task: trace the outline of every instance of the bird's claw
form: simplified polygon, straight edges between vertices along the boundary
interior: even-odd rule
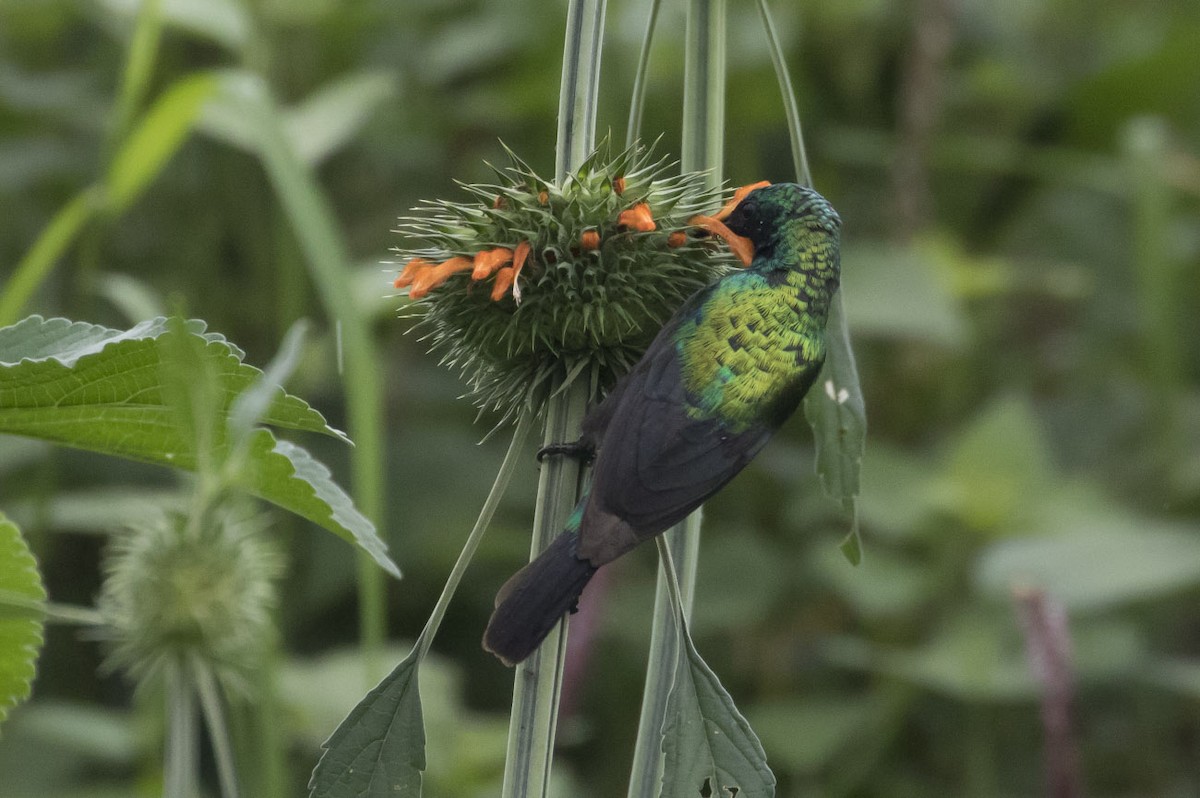
[[[588,465],[595,459],[595,451],[594,447],[584,443],[578,441],[569,443],[550,444],[539,449],[535,457],[540,464],[547,456],[564,456],[573,457],[583,464]]]

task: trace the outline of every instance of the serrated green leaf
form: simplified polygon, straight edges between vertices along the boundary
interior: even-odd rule
[[[228,425],[231,439],[238,442],[266,415],[275,396],[292,373],[299,359],[302,345],[308,328],[308,323],[302,320],[294,323],[285,336],[276,355],[258,380],[236,398],[230,410]]]
[[[43,642],[44,621],[39,617],[32,617],[25,611],[11,613],[3,610],[0,614],[0,723],[5,719],[9,710],[28,698],[36,669],[36,660]],[[32,555],[15,524],[0,512],[0,608],[7,610],[8,598],[17,600],[22,604],[45,601],[46,595]]]
[[[774,796],[776,780],[766,763],[765,753],[759,740],[715,675],[701,658],[684,627],[680,626],[683,645],[677,659],[674,685],[669,698],[663,734],[664,769],[661,798],[698,798],[703,795],[718,798],[767,798]]]
[[[141,461],[189,469],[197,467],[196,440],[180,424],[179,411],[168,401],[162,366],[164,349],[169,353],[169,322],[159,317],[124,332],[93,325],[35,316],[0,331],[0,432],[18,434]],[[351,499],[331,479],[328,470],[298,446],[276,439],[268,430],[258,429],[250,435],[245,462],[251,476],[247,489],[264,499],[304,517],[365,549],[387,572],[400,576],[371,523],[355,509]],[[204,322],[193,321],[182,324],[205,368],[215,373],[219,388],[218,415],[225,421],[236,398],[258,381],[263,372],[242,362],[242,351],[217,334],[205,332]],[[327,425],[321,414],[296,397],[278,390],[263,416],[263,422],[277,427],[344,436]],[[224,424],[218,424],[214,446],[224,446]]]
[[[262,498],[291,511],[329,530],[366,551],[383,569],[397,578],[402,575],[388,556],[386,546],[376,533],[373,524],[356,509],[351,498],[334,482],[328,469],[302,448],[285,440],[277,440],[267,429],[259,429],[252,434],[249,445],[248,460],[252,467],[257,467],[249,490]]]
[[[164,400],[159,372],[161,356],[159,344],[168,330],[168,321],[162,317],[142,322],[126,332],[60,318],[47,319],[34,315],[11,327],[0,328],[0,431],[27,436],[146,461],[178,466],[190,447],[172,430],[173,413]],[[186,322],[186,331],[204,344],[203,358],[216,369],[222,389],[222,409],[225,413],[235,397],[257,381],[263,372],[242,362],[243,352],[218,334],[206,332],[203,321]],[[279,391],[262,421],[273,426],[345,437],[327,425],[322,415],[299,398]]]
[[[324,744],[324,752],[314,771],[309,784],[311,798],[417,798],[421,795],[422,773],[426,767],[424,726],[418,686],[419,648],[415,650],[361,700]]]

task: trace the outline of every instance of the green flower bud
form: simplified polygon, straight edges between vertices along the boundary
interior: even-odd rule
[[[507,421],[523,409],[539,413],[554,388],[585,378],[596,396],[633,365],[662,325],[691,294],[719,277],[733,262],[724,248],[697,234],[691,218],[721,206],[721,191],[709,188],[704,173],[669,174],[672,165],[663,160],[651,161],[646,151],[636,146],[610,158],[604,145],[560,185],[542,178],[510,151],[511,165],[495,171],[501,183],[463,186],[476,202],[427,201],[399,223],[398,232],[414,244],[394,250],[405,266],[395,286],[409,289],[420,328],[444,364],[461,370],[469,386],[469,396],[481,409],[498,411]]]
[[[107,621],[112,641],[108,665],[130,672],[140,682],[156,676],[166,660],[207,662],[225,687],[245,688],[275,633],[271,615],[276,605],[275,580],[282,570],[282,558],[264,537],[259,521],[227,510],[215,513],[209,522],[191,527],[182,515],[167,516],[124,533],[111,543],[99,606]]]

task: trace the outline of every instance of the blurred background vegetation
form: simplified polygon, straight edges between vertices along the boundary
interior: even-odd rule
[[[844,216],[844,292],[871,423],[861,493],[866,560],[854,569],[837,552],[846,522],[813,477],[811,433],[799,418],[708,509],[694,627],[697,643],[761,736],[785,796],[1019,796],[1044,792],[1040,690],[1013,587],[1038,587],[1067,609],[1075,668],[1073,733],[1088,793],[1099,796],[1200,794],[1200,246],[1200,6],[1190,0],[987,3],[976,0],[837,1],[775,4],[804,120],[816,183]],[[406,578],[388,586],[389,628],[398,642],[418,633],[492,480],[506,442],[458,396],[462,387],[397,320],[388,258],[393,220],[421,198],[456,197],[455,180],[486,180],[504,141],[543,173],[551,173],[565,9],[533,0],[487,3],[476,0],[162,0],[163,30],[142,103],[198,70],[236,68],[263,76],[296,149],[315,171],[357,268],[354,290],[377,344],[386,405],[386,513],[379,526]],[[254,155],[203,111],[197,129],[126,209],[92,216],[25,311],[125,327],[179,303],[265,364],[294,320],[309,316],[319,327],[289,388],[346,427],[335,337],[278,190]],[[0,286],[58,211],[105,172],[131,121],[122,93],[138,7],[134,0],[4,0],[0,15]],[[33,700],[12,715],[0,744],[0,790],[6,797],[155,794],[156,706],[102,666],[103,645],[72,627],[50,626]],[[246,794],[299,795],[324,739],[370,683],[356,654],[355,553],[333,537],[277,512],[273,530],[286,549],[277,683],[256,698],[275,703],[286,764],[274,776],[243,760]],[[502,768],[511,676],[478,646],[495,589],[526,556],[536,469],[531,455],[458,595],[422,680],[429,739],[428,796],[494,795]],[[105,537],[180,490],[178,476],[162,470],[9,438],[0,440],[0,505],[30,536],[53,600],[90,606],[99,592]],[[558,769],[568,796],[622,795],[635,733],[654,584],[654,553],[647,548],[612,566],[591,590],[573,636],[586,643],[568,676]],[[769,55],[751,5],[730,0],[727,174],[733,183],[790,179],[790,149]],[[608,14],[599,123],[621,138],[647,6],[614,0]],[[681,9],[666,3],[653,56],[644,131],[677,151],[682,71]],[[335,441],[305,440],[349,484],[349,452]]]

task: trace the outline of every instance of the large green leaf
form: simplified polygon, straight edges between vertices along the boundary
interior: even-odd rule
[[[1200,584],[1200,540],[1194,526],[1139,516],[1114,505],[1087,491],[1075,496],[1065,492],[1031,524],[1038,535],[1004,540],[982,551],[974,573],[976,584],[992,595],[1005,596],[1015,587],[1041,587],[1075,612],[1099,612],[1130,603],[1151,601],[1186,591],[1194,591]]]
[[[973,529],[997,532],[1024,528],[1050,497],[1058,478],[1051,454],[1034,407],[1026,397],[1005,397],[992,402],[958,437],[945,465],[946,473],[939,490],[942,502]]]
[[[312,798],[418,798],[421,794],[422,772],[426,768],[424,727],[418,687],[418,670],[421,661],[419,648],[414,648],[413,652],[359,702],[324,745],[325,750],[313,773],[309,786]]]
[[[40,614],[31,614],[29,609],[47,599],[33,557],[15,525],[0,512],[0,721],[4,720],[9,710],[28,697],[35,672],[35,663],[43,641],[43,621]]]
[[[853,265],[842,273],[842,288],[853,300],[847,309],[848,321],[857,334],[875,335],[887,339],[909,339],[951,348],[963,347],[967,338],[967,324],[946,280],[941,275],[950,269],[948,262],[967,259],[965,255],[956,251],[950,242],[927,236],[907,247],[878,243],[847,243],[842,250],[844,261]]]
[[[663,735],[664,766],[661,798],[699,798],[706,795],[715,798],[758,798],[774,796],[776,780],[767,765],[761,743],[715,675],[699,655],[681,623],[682,649],[677,661],[674,686],[669,698]]]
[[[0,331],[0,431],[28,436],[144,461],[187,467],[195,465],[191,442],[182,439],[175,427],[175,412],[165,401],[160,370],[161,346],[169,327],[164,317],[142,322],[126,332],[59,318],[47,320],[35,315]],[[235,397],[250,387],[263,372],[242,362],[243,352],[218,334],[205,332],[204,322],[189,321],[185,330],[204,344],[203,361],[216,371],[222,391],[221,410],[227,412]],[[326,424],[324,418],[303,401],[280,390],[262,420],[272,426],[344,436]]]
[[[145,321],[128,331],[35,316],[0,331],[0,432],[18,434],[131,459],[189,469],[197,467],[196,439],[170,400],[170,371],[163,368],[164,354],[172,351],[169,321],[161,318]],[[328,470],[298,446],[278,440],[267,430],[259,429],[250,434],[247,456],[248,491],[314,522],[365,549],[386,571],[399,576],[372,524],[355,509],[349,497],[331,479]],[[214,412],[226,422],[236,399],[255,384],[263,372],[242,362],[243,352],[220,335],[206,332],[203,322],[193,321],[181,324],[181,331],[198,351],[199,364],[214,377],[217,388]],[[277,388],[260,421],[278,427],[344,436],[326,424],[324,417],[300,399]],[[212,425],[213,445],[220,449],[225,443],[226,424]]]

